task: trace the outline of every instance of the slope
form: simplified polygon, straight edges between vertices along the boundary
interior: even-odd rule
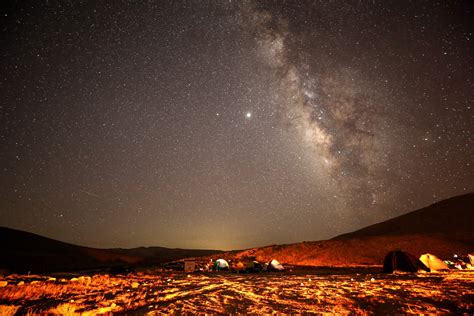
[[[31,233],[0,226],[0,270],[11,272],[25,273],[29,272],[36,273],[46,272],[67,271],[109,268],[115,266],[126,266],[147,265],[170,261],[192,256],[208,255],[220,252],[221,251],[205,250],[171,249],[162,247],[124,249],[101,249],[79,246],[55,240]]]
[[[229,260],[247,260],[254,257],[257,261],[266,262],[274,258],[283,263],[294,265],[337,267],[381,265],[386,252],[396,249],[402,249],[410,252],[417,256],[427,252],[432,253],[442,258],[451,258],[454,253],[463,254],[472,253],[474,249],[474,194],[470,194],[454,197],[384,222],[372,225],[352,233],[342,235],[330,240],[298,243],[285,245],[275,245],[235,252],[230,252],[211,258],[223,257]]]
[[[31,233],[0,226],[0,268],[16,272],[44,272],[94,269],[118,264],[127,265],[134,264],[140,261],[142,258],[112,252],[107,250],[98,249],[79,246],[59,241],[41,236]]]
[[[387,235],[399,235],[429,233],[449,233],[470,232],[474,232],[474,193],[457,196],[438,202],[423,208],[394,218],[386,221],[369,226],[353,232],[337,236],[333,240],[356,238],[368,236]]]

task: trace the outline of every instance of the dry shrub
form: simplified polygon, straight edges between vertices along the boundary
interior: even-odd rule
[[[60,304],[54,308],[51,309],[46,312],[46,314],[63,315],[67,316],[72,315],[77,315],[81,314],[76,312],[76,311],[78,308],[79,307],[75,305],[70,303],[62,303],[64,304]]]
[[[21,306],[11,305],[0,305],[0,315],[5,316],[7,316],[14,315],[16,312],[20,307]]]

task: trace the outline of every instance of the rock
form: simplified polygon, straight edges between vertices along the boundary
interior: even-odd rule
[[[0,281],[0,287],[4,287],[8,285],[8,282],[6,281]]]
[[[24,281],[21,281],[16,285],[20,286],[24,285]]]
[[[132,282],[131,286],[133,287],[131,288],[138,288],[140,284],[137,282]]]

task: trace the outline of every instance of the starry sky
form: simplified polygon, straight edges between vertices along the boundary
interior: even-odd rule
[[[229,249],[325,239],[399,215],[449,197],[474,191],[474,140],[473,1],[187,1],[24,1],[2,2],[0,21],[0,225],[25,230],[64,241],[94,247],[122,247],[155,246],[191,248]]]

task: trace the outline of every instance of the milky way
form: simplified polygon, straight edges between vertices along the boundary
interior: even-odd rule
[[[1,19],[1,168],[0,224],[79,244],[103,247],[157,245],[173,247],[230,249],[329,238],[413,210],[444,198],[473,191],[473,95],[472,6],[469,2],[437,3],[386,2],[350,3],[322,1],[275,2],[245,1],[214,2],[151,2],[143,3],[111,2],[95,3],[17,3],[3,8]]]
[[[389,183],[400,177],[400,169],[389,172],[389,156],[396,154],[390,140],[394,131],[403,128],[397,121],[390,117],[392,104],[389,99],[388,92],[375,91],[369,82],[360,76],[350,67],[327,67],[326,62],[311,61],[311,51],[303,51],[290,40],[301,36],[291,32],[284,17],[272,14],[247,3],[242,9],[243,25],[248,31],[253,32],[258,46],[258,55],[271,70],[270,75],[275,78],[275,87],[273,92],[277,94],[276,108],[280,113],[283,124],[296,135],[295,141],[303,145],[312,165],[308,171],[317,175],[320,184],[325,185],[324,193],[342,197],[338,201],[342,209],[357,209],[357,204],[362,206],[361,212],[371,204],[375,204],[381,195],[384,200],[397,194],[386,189]],[[309,40],[303,35],[296,44]],[[352,212],[351,216],[358,216]]]

